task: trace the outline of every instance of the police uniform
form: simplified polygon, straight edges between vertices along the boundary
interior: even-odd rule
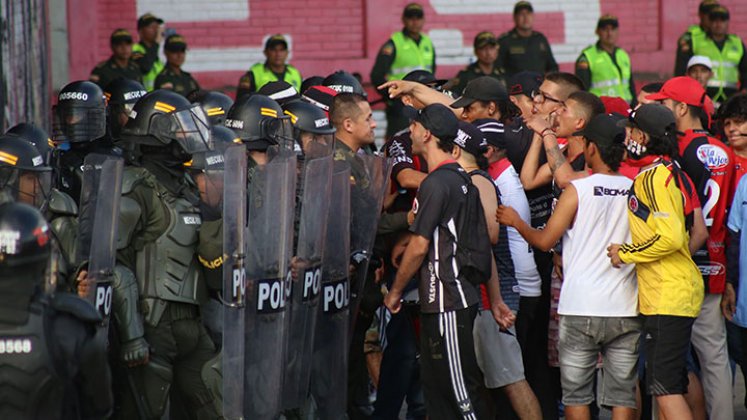
[[[558,66],[555,60],[549,43],[545,36],[541,33],[536,31],[532,31],[531,35],[527,37],[520,36],[515,28],[503,34],[498,38],[499,48],[499,53],[497,63],[499,67],[505,69],[506,75],[509,77],[522,71],[534,71],[543,74],[554,71],[558,71]]]
[[[740,37],[734,34],[727,35],[724,40],[716,42],[707,32],[702,31],[681,40],[678,46],[675,76],[681,71],[683,76],[686,72],[688,60],[695,55],[701,55],[710,58],[713,65],[713,75],[707,84],[706,90],[708,95],[716,102],[723,102],[738,91],[747,81],[747,58],[745,52],[745,46]],[[718,6],[711,9],[710,13],[719,18],[729,19],[728,9]]]
[[[590,92],[598,96],[620,97],[629,103],[636,97],[629,55],[623,49],[615,47],[614,52],[610,53],[603,49],[600,44],[597,43],[584,49],[577,60],[575,73],[589,89]]]
[[[116,62],[113,56],[109,58],[110,59],[100,62],[92,71],[89,80],[104,88],[112,81],[120,77],[130,79],[142,83],[143,79],[140,69],[133,61],[129,60],[124,67],[120,67]]]
[[[154,89],[166,89],[171,90],[185,97],[191,93],[200,90],[200,86],[191,74],[174,65],[173,63],[167,62],[165,68],[159,73],[154,82]],[[187,48],[186,42],[182,36],[175,34],[169,36],[166,41],[164,47],[164,51],[175,52],[185,52]]]
[[[697,25],[690,25],[686,31],[678,38],[677,56],[675,62],[674,76],[684,76],[687,70],[687,63],[689,59],[681,57],[681,54],[691,54],[692,37],[704,35],[707,29],[699,24]],[[718,5],[717,0],[702,0],[699,6],[698,13],[700,15],[707,15],[710,11],[712,9]]]
[[[148,92],[154,89],[154,82],[157,76],[164,68],[164,64],[159,57],[159,44],[155,43],[151,45],[147,45],[142,40],[133,46],[133,50],[132,59],[139,67],[143,76],[142,82]],[[163,23],[163,20],[149,13],[138,18],[138,29],[149,25],[154,22]]]
[[[237,99],[246,94],[256,92],[266,84],[275,81],[285,81],[294,87],[296,91],[301,92],[302,77],[299,71],[292,65],[285,63],[284,70],[280,73],[276,73],[265,63],[255,63],[239,80],[236,97]],[[288,46],[287,39],[279,34],[268,38],[265,44],[265,51],[279,45],[284,45],[287,50]]]
[[[501,68],[494,65],[492,72],[488,73],[484,73],[479,67],[479,63],[475,62],[459,72],[453,82],[457,84],[451,89],[455,95],[461,95],[464,89],[469,82],[481,76],[488,76],[498,80],[505,85],[505,71]]]
[[[404,29],[392,34],[390,38],[380,49],[370,75],[371,81],[376,87],[390,80],[401,80],[409,73],[415,70],[426,70],[435,75],[436,70],[436,53],[430,37],[423,33],[413,34]],[[386,115],[387,119],[386,137],[388,137],[405,128],[409,123],[409,119],[402,114],[403,106],[399,100],[387,101]],[[403,12],[404,17],[423,17],[423,7],[415,3],[410,3]],[[383,92],[381,97],[388,98]]]

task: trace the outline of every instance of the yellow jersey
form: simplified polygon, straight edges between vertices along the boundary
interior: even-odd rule
[[[701,274],[692,259],[688,248],[689,236],[686,228],[685,215],[685,197],[675,181],[674,176],[666,162],[660,161],[657,165],[642,172],[636,176],[628,201],[628,215],[633,243],[622,245],[619,252],[620,259],[626,263],[635,263],[638,281],[639,299],[639,311],[645,315],[666,315],[696,317],[699,313],[704,295],[704,287]]]

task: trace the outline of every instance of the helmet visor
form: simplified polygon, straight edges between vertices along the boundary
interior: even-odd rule
[[[55,142],[61,142],[65,141],[73,143],[88,142],[98,139],[105,135],[106,131],[106,114],[105,109],[100,108],[65,106],[58,105],[54,107],[53,135]]]
[[[206,114],[199,105],[194,105],[189,108],[171,113],[155,115],[151,125],[152,135],[158,138],[176,141],[186,153],[191,154],[207,151],[210,137],[210,128]]]
[[[3,196],[12,200],[30,205],[42,210],[45,208],[51,193],[51,182],[52,172],[48,170],[40,171],[31,171],[8,167],[0,168],[0,190]]]

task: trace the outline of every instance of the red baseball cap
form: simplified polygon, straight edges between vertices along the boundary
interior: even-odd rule
[[[606,113],[616,113],[625,117],[629,116],[630,112],[630,105],[623,99],[619,97],[601,96],[600,95],[600,99],[604,105]]]
[[[681,76],[672,78],[665,82],[660,91],[646,96],[646,99],[657,101],[665,99],[670,99],[690,105],[700,107],[705,107],[707,97],[705,89],[693,78],[685,76]]]

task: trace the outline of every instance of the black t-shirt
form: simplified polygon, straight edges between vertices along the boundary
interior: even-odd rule
[[[412,143],[409,128],[398,132],[387,141],[382,148],[388,158],[391,158],[392,163],[391,180],[392,191],[399,192],[388,212],[410,211],[416,193],[416,189],[405,189],[398,183],[397,179],[398,173],[405,169],[410,169],[425,172],[427,172],[427,166],[424,160],[420,159],[412,154]]]
[[[414,207],[416,217],[410,228],[411,232],[429,239],[430,243],[427,258],[421,266],[419,276],[419,290],[422,313],[439,313],[467,308],[478,303],[479,299],[478,292],[469,281],[457,278],[459,270],[455,257],[457,244],[454,239],[456,232],[457,218],[467,196],[467,183],[455,170],[464,171],[456,162],[444,163],[427,176],[419,188]]]

